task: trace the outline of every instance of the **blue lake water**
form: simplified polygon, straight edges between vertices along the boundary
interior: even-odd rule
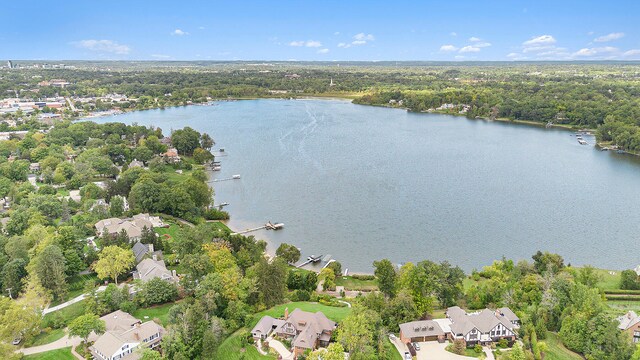
[[[446,260],[468,271],[486,265],[498,258],[529,259],[538,249],[561,253],[573,265],[590,264],[603,268],[622,269],[636,266],[640,261],[637,254],[640,222],[640,164],[635,157],[599,151],[594,147],[579,145],[572,132],[434,114],[416,114],[400,110],[356,105],[340,100],[254,100],[219,103],[215,106],[195,106],[137,112],[99,120],[159,126],[166,133],[187,126],[209,133],[225,151],[220,172],[212,173],[212,178],[224,178],[241,173],[240,180],[213,183],[217,203],[228,202],[231,229],[240,230],[261,225],[268,221],[285,223],[282,231],[259,231],[253,235],[269,240],[271,252],[283,241],[300,247],[304,256],[330,254],[351,271],[371,271],[373,259],[389,258],[396,263],[426,259],[438,261]]]

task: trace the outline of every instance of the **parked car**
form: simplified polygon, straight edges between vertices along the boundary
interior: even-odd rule
[[[12,342],[13,345],[19,345],[21,343],[22,339],[23,338],[15,338]]]
[[[412,344],[416,351],[419,351],[420,349],[420,347],[418,343],[415,342],[413,343]]]
[[[393,334],[389,334],[389,339],[394,340],[396,340],[396,336]]]
[[[412,357],[410,353],[409,352],[405,352],[404,355],[404,359],[407,360],[412,360]]]

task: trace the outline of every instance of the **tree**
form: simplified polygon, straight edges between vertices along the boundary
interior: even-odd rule
[[[175,284],[174,284],[157,277],[144,282],[141,286],[141,291],[136,294],[136,301],[141,304],[147,306],[165,303],[175,300],[178,296],[178,290]]]
[[[209,150],[215,145],[215,141],[211,138],[209,134],[205,133],[202,133],[200,140],[201,147],[204,149]]]
[[[15,298],[21,292],[22,288],[22,282],[23,278],[27,275],[26,267],[27,263],[24,259],[20,258],[16,258],[6,263],[2,268],[2,285],[3,293],[6,294],[8,289],[11,289],[12,297]]]
[[[342,276],[342,266],[340,262],[338,261],[331,261],[327,266],[327,268],[329,268],[333,271],[336,278]]]
[[[285,243],[281,243],[276,251],[276,256],[283,258],[287,263],[292,264],[296,263],[300,258],[300,254],[301,256],[300,250],[296,247],[292,245]]]
[[[601,277],[593,266],[588,265],[579,269],[576,280],[580,283],[592,288],[596,287],[597,283],[601,280]]]
[[[40,280],[43,287],[51,291],[56,299],[62,299],[66,293],[67,289],[65,270],[66,272],[65,258],[60,248],[55,245],[47,245],[42,251],[35,260],[35,270],[37,275]]]
[[[111,199],[109,206],[109,215],[113,217],[121,217],[124,213],[124,199],[123,197],[118,195],[119,196],[113,196]]]
[[[163,199],[163,195],[162,186],[151,179],[147,178],[141,179],[132,186],[129,196],[129,202],[131,207],[142,212],[156,212],[160,210],[160,205]]]
[[[328,290],[335,289],[336,284],[335,283],[335,274],[333,270],[328,268],[323,268],[318,276],[319,281],[323,281],[323,290]]]
[[[557,274],[564,266],[564,259],[560,255],[547,252],[538,251],[537,253],[532,256],[532,258],[534,261],[534,268],[538,274],[542,274],[550,270],[552,274]]]
[[[81,337],[86,345],[88,336],[93,332],[99,335],[105,332],[106,328],[105,321],[101,320],[97,315],[91,314],[85,314],[76,318],[70,322],[68,326],[70,336],[76,336]]]
[[[320,349],[312,352],[307,358],[307,360],[344,360],[345,356],[344,355],[344,350],[343,346],[339,343],[332,343],[325,349]]]
[[[640,290],[640,280],[638,276],[634,270],[625,270],[621,272],[620,288],[624,290]]]
[[[393,297],[396,292],[396,283],[397,275],[395,266],[388,259],[384,259],[379,261],[374,261],[373,265],[375,269],[374,273],[378,281],[378,286],[380,290],[385,296],[389,297]]]
[[[270,263],[265,259],[263,258],[256,263],[250,272],[256,280],[256,290],[262,304],[264,304],[266,308],[270,308],[280,303],[284,302],[287,288],[286,284],[287,274],[287,264],[281,259],[276,258],[275,260]]]
[[[200,133],[189,127],[186,127],[180,130],[175,130],[171,135],[171,139],[173,146],[177,149],[179,153],[190,156],[196,148],[200,146]]]
[[[350,359],[365,359],[373,353],[373,335],[380,320],[379,316],[375,312],[355,303],[349,315],[345,317],[338,328],[337,340],[350,355]]]
[[[131,250],[122,248],[117,246],[107,246],[98,254],[98,260],[94,265],[94,269],[100,279],[112,278],[117,285],[117,277],[131,269],[135,262],[135,258],[133,253]]]
[[[141,352],[140,360],[162,360],[162,356],[159,352],[149,348],[143,348]]]
[[[143,162],[146,162],[150,160],[154,155],[153,151],[148,148],[145,146],[138,146],[132,153],[131,155],[133,158]]]
[[[211,160],[213,160],[214,157],[209,151],[199,147],[193,151],[193,158],[195,162],[199,164],[203,164]]]

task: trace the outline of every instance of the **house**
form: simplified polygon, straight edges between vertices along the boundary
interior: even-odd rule
[[[35,163],[31,163],[29,167],[29,171],[33,173],[34,172],[39,172],[41,168],[40,169],[40,164],[37,162],[33,162]]]
[[[140,238],[144,228],[151,229],[155,227],[162,227],[166,225],[156,216],[151,216],[146,213],[143,214],[138,214],[129,219],[111,218],[98,221],[95,225],[97,235],[101,237],[106,230],[108,234],[110,234],[115,236],[124,230],[132,241]]]
[[[438,322],[431,320],[423,320],[421,321],[416,321],[400,324],[400,340],[404,343],[433,341],[444,342],[447,338],[447,334]]]
[[[485,344],[498,341],[501,339],[506,339],[511,342],[515,341],[516,337],[516,332],[520,325],[520,319],[510,310],[506,308],[502,308],[495,311],[488,309],[472,313],[468,313],[459,307],[455,306],[447,309],[446,316],[451,322],[450,326],[452,339],[464,339],[467,345],[473,345],[478,343]]]
[[[139,167],[140,168],[144,168],[144,163],[141,161],[137,161],[139,160],[135,159],[129,163],[128,167],[131,168]]]
[[[177,163],[181,161],[180,157],[176,148],[169,148],[163,155],[163,156],[168,163]]]
[[[167,269],[163,260],[157,260],[156,256],[153,258],[147,258],[142,260],[136,267],[136,271],[133,272],[133,278],[140,280],[144,282],[148,281],[154,278],[159,278],[163,280],[171,282],[175,282],[180,281],[176,274],[175,270],[172,271]]]
[[[142,347],[155,348],[159,346],[164,332],[164,328],[152,321],[142,322],[131,315],[125,312],[119,310],[106,315],[100,318],[105,322],[105,332],[99,336],[94,333],[89,334],[89,340],[95,342],[89,349],[92,354],[94,359],[106,360],[127,359],[134,359],[138,358],[137,349]]]
[[[629,311],[624,315],[617,318],[619,324],[617,328],[624,332],[627,333],[634,343],[640,343],[640,317],[633,311]]]
[[[143,244],[138,241],[133,245],[132,250],[136,260],[136,264],[141,262],[147,255],[153,256],[155,255],[158,259],[162,255],[162,251],[154,252],[154,248],[153,244]]]
[[[171,139],[171,137],[167,137],[165,136],[159,140],[161,144],[169,146],[172,144]]]
[[[284,316],[284,320],[274,319],[266,316],[262,318],[258,324],[252,329],[251,333],[255,339],[261,339],[266,338],[272,330],[279,336],[290,340],[293,348],[294,359],[301,355],[306,351],[328,346],[332,333],[338,325],[329,319],[321,312],[313,313],[295,309],[290,315],[286,307]]]

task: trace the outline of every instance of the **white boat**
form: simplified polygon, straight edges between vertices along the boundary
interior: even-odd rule
[[[232,178],[235,179],[240,179],[241,177],[238,173],[237,175],[233,175]]]

